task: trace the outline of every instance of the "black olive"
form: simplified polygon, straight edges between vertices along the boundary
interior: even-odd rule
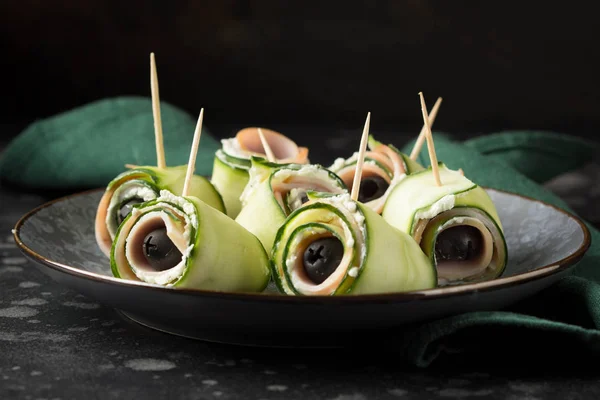
[[[181,253],[167,235],[165,226],[154,230],[145,236],[143,244],[143,253],[146,259],[152,268],[157,271],[161,271],[169,269],[175,266],[181,261],[182,257]]]
[[[139,204],[143,202],[143,198],[135,197],[122,204],[121,205],[117,215],[117,223],[120,225],[123,221],[131,212],[133,208],[133,206]]]
[[[360,185],[358,197],[358,202],[365,203],[378,198],[382,196],[388,188],[389,184],[382,177],[378,176],[370,176],[362,179]]]
[[[319,284],[326,280],[336,269],[339,265],[344,255],[344,247],[340,240],[335,237],[327,237],[316,240],[309,245],[304,252],[303,259],[304,268],[307,275],[314,284]]]
[[[300,197],[301,204],[303,204],[309,201],[308,197],[306,193],[302,193],[302,195]]]
[[[440,261],[444,260],[451,261],[463,261],[470,260],[477,257],[481,251],[483,243],[483,239],[481,233],[477,228],[470,226],[456,226],[443,230],[437,237],[435,245],[435,254],[436,260]]]

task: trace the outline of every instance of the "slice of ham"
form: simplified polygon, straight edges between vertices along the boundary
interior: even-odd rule
[[[278,163],[289,163],[306,164],[309,162],[308,157],[308,148],[304,147],[300,147],[293,141],[284,135],[278,132],[269,129],[261,128],[262,132]],[[236,138],[241,149],[251,155],[255,155],[265,157],[266,154],[259,136],[257,127],[249,127],[241,130],[236,134]]]

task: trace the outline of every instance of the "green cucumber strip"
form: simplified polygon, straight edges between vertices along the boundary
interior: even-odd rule
[[[407,175],[413,174],[422,171],[426,170],[425,169],[422,165],[417,162],[413,160],[407,155],[403,153],[400,153],[399,150],[392,146],[389,146],[399,153],[402,158],[403,159],[406,172]]]
[[[197,198],[189,196],[183,199],[192,204],[198,221],[198,230],[191,226],[189,244],[193,246],[186,263],[186,267],[178,280],[172,282],[172,287],[203,290],[222,291],[261,292],[267,285],[270,278],[267,255],[258,239],[237,224],[230,218]],[[179,205],[163,200],[156,200],[139,206],[142,213],[130,214],[120,227],[111,252],[111,269],[116,277],[122,276],[116,263],[115,254],[116,246],[125,244],[125,239],[119,236],[124,233],[128,234],[139,218],[147,213],[157,211],[165,213],[174,219],[179,219],[161,206],[167,205],[191,219],[191,215],[185,213]],[[136,217],[135,221],[129,220]]]
[[[106,191],[114,189],[116,185],[120,185],[121,184],[130,178],[146,181],[152,183],[156,183],[156,178],[152,170],[144,167],[125,171],[118,175],[112,180],[107,184]]]
[[[368,138],[368,142],[367,143],[369,150],[372,150],[377,147],[383,144],[382,142],[376,140],[374,136],[375,135],[370,134]]]
[[[260,292],[265,289],[270,279],[270,273],[267,254],[257,238],[229,217],[193,197],[187,198],[193,203],[198,217],[198,231],[191,256],[191,264],[182,277],[175,286],[179,288],[190,288],[219,291],[246,292]]]
[[[231,155],[227,153],[222,149],[218,149],[215,155],[223,159],[221,160],[226,163],[241,169],[249,169],[251,165],[249,158],[242,158]]]
[[[454,196],[454,203],[458,199],[457,195],[478,186],[457,172],[447,169],[443,163],[439,163],[439,170],[442,186],[436,185],[431,167],[425,170],[408,175],[394,186],[385,203],[382,214],[383,218],[394,227],[412,235],[412,229],[417,213],[424,213],[446,196]]]
[[[406,175],[407,175],[426,169],[422,165],[417,162],[413,160],[406,154],[400,151],[397,147],[392,144],[387,144],[387,146],[399,155],[403,159],[404,165],[406,171]],[[370,151],[371,150],[384,143],[378,141],[370,134],[368,143]]]
[[[270,184],[270,178],[261,182],[255,187],[243,206],[239,214],[236,216],[235,221],[258,238],[268,253],[271,249],[276,231],[285,221],[286,215],[284,211],[273,195]]]
[[[365,232],[366,254],[354,285],[349,289],[349,293],[354,294],[389,293],[430,289],[437,286],[437,272],[434,266],[415,241],[407,234],[391,226],[378,214],[365,205],[357,203],[365,218],[366,234]]]
[[[249,173],[247,169],[236,168],[224,162],[219,158],[215,156],[213,167],[211,182],[221,195],[223,200],[227,215],[233,218],[237,217],[242,207],[240,197],[249,180]]]
[[[393,171],[391,170],[386,166],[377,160],[367,156],[365,156],[364,161],[367,162],[373,163],[379,168],[385,172],[387,176],[391,179],[393,178]],[[359,162],[356,160],[354,160],[344,164],[342,168],[340,168],[340,170],[357,164]]]
[[[189,195],[198,198],[217,210],[224,213],[226,212],[225,204],[221,195],[209,179],[198,175],[193,175],[191,181]],[[155,173],[157,177],[157,185],[160,189],[164,189],[176,195],[180,195],[182,193],[187,171],[187,165],[168,167],[164,169],[156,169]]]
[[[141,174],[144,180],[154,183],[159,190],[165,189],[177,195],[181,194],[184,185],[187,169],[187,165],[182,165],[163,168],[151,166],[143,166],[123,173],[109,184],[110,189],[112,182],[117,183],[125,177],[135,174]],[[193,175],[190,187],[191,188],[190,195],[197,197],[221,212],[226,212],[224,202],[220,194],[217,190],[207,178],[197,175]]]
[[[160,196],[159,195],[159,188],[154,184],[145,180],[132,179],[125,182],[115,190],[113,194],[113,198],[118,197],[120,193],[125,190],[125,185],[130,185],[134,183],[138,185],[143,186],[155,192],[156,197]],[[134,198],[136,196],[130,196],[120,199],[119,201],[113,209],[118,211],[126,203]],[[111,218],[116,226],[118,226],[118,216],[116,212]],[[109,208],[110,210],[110,203]]]

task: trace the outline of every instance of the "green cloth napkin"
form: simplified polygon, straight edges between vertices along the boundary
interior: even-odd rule
[[[487,360],[513,360],[517,366],[536,361],[550,366],[600,356],[600,234],[592,225],[586,224],[590,230],[593,244],[572,274],[536,295],[505,310],[485,312],[471,312],[415,326],[403,331],[399,340],[395,341],[395,348],[406,359],[420,367],[430,366],[436,360],[456,362],[456,358],[483,362]],[[453,141],[448,134],[438,133],[434,135],[437,158],[453,169],[462,168],[468,177],[482,186],[514,192],[541,200],[574,213],[566,203],[530,178],[517,171],[522,159],[527,157],[527,152],[523,151],[521,159],[499,160],[474,151],[474,146]],[[419,161],[424,165],[431,165],[425,147],[419,156]],[[531,169],[536,179],[541,177],[532,165],[524,170]],[[564,162],[562,167],[570,169],[575,163]],[[405,145],[404,151],[409,152],[415,142]],[[544,134],[537,134],[536,140],[544,140]],[[477,140],[482,147],[485,141],[483,137]],[[499,141],[501,136],[496,134],[492,141]],[[581,142],[581,146],[594,146],[590,143]],[[556,139],[557,134],[551,134],[549,138]],[[563,143],[570,138],[562,138]]]
[[[70,190],[103,187],[118,174],[125,170],[124,164],[156,165],[156,156],[152,107],[150,98],[138,97],[119,97],[96,101],[31,124],[7,146],[0,158],[0,181],[21,188],[51,190]],[[192,116],[167,102],[161,102],[161,115],[166,164],[171,166],[187,164],[198,116]],[[196,163],[196,174],[207,175],[211,173],[214,154],[221,144],[212,137],[209,131],[203,127]]]
[[[509,164],[526,176],[538,183],[544,183],[556,176],[579,167],[594,159],[599,149],[597,144],[571,135],[566,135],[545,131],[504,131],[492,134],[484,135],[465,141],[464,144],[496,161]]]
[[[509,359],[521,365],[532,360],[548,363],[562,363],[600,355],[600,255],[599,232],[589,225],[592,236],[592,246],[572,274],[551,287],[505,310],[488,312],[472,312],[402,329],[388,345],[394,354],[419,367],[431,366],[434,362],[455,364],[465,360],[480,363],[486,360]],[[149,98],[124,97],[98,101],[33,124],[7,147],[0,160],[0,179],[21,187],[41,189],[102,187],[122,170],[125,163],[140,164],[155,164],[152,109]],[[463,142],[453,141],[450,134],[434,133],[438,159],[454,169],[462,168],[469,178],[481,185],[514,192],[542,200],[572,212],[566,203],[539,184],[553,177],[584,165],[596,154],[597,145],[570,136],[538,131],[516,132],[512,131],[483,136]],[[162,102],[162,117],[167,164],[172,165],[187,163],[196,119],[171,105]],[[211,171],[214,153],[220,144],[204,129],[198,154],[196,173],[209,175]],[[430,165],[425,147],[418,160],[425,165]],[[403,150],[408,154],[414,143],[408,143]]]

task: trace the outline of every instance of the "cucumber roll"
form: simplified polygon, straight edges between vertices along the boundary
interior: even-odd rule
[[[351,200],[350,194],[326,195],[309,193],[309,202],[289,215],[277,233],[271,255],[272,276],[278,289],[283,293],[291,295],[320,295],[324,296],[370,294],[413,291],[434,288],[436,284],[436,271],[428,258],[409,235],[391,226],[378,214],[364,204]]]
[[[239,131],[234,138],[222,139],[222,148],[215,153],[212,176],[212,182],[223,196],[228,215],[234,219],[241,209],[240,196],[249,180],[249,170],[251,166],[250,157],[255,156],[265,157],[265,153],[256,127],[249,127]],[[309,163],[308,156],[308,147],[298,147],[296,143],[280,133],[268,129],[260,128],[275,156],[277,163],[286,164],[290,163],[303,164]]]
[[[134,205],[156,199],[159,195],[160,190],[165,189],[180,194],[183,187],[187,165],[173,167],[160,168],[149,166],[144,166],[126,171],[120,174],[108,184],[97,208],[95,223],[95,232],[97,243],[105,255],[109,256],[112,243],[119,226],[131,211]],[[209,180],[197,175],[192,176],[193,188],[190,194],[200,199],[221,212],[226,212],[222,197]]]
[[[388,223],[412,236],[436,267],[440,285],[472,282],[493,279],[500,276],[504,270],[507,262],[508,253],[502,225],[495,206],[485,190],[468,179],[458,171],[450,170],[442,163],[438,163],[441,186],[435,184],[432,168],[408,176],[397,185],[389,196],[383,210],[382,216]]]
[[[385,145],[377,141],[370,134],[368,144],[369,150],[365,154],[359,193],[357,200],[380,214],[388,196],[394,186],[406,176],[410,174],[424,169],[421,165],[411,159],[391,144]],[[346,159],[338,158],[329,169],[340,176],[351,192],[359,153],[355,152],[352,156]]]
[[[193,196],[177,196],[166,190],[161,190],[157,199],[135,206],[119,227],[112,246],[110,258],[113,275],[118,278],[134,280],[168,287],[220,291],[260,292],[264,290],[270,279],[270,273],[267,255],[257,238],[226,215]]]
[[[308,200],[306,194],[309,190],[318,192],[338,194],[348,192],[342,180],[332,172],[319,165],[313,165],[291,164],[283,165],[271,163],[261,158],[252,157],[251,162],[252,167],[249,171],[250,180],[240,197],[243,206],[235,221],[257,236],[268,253],[271,249],[277,230],[283,223],[288,215]]]

